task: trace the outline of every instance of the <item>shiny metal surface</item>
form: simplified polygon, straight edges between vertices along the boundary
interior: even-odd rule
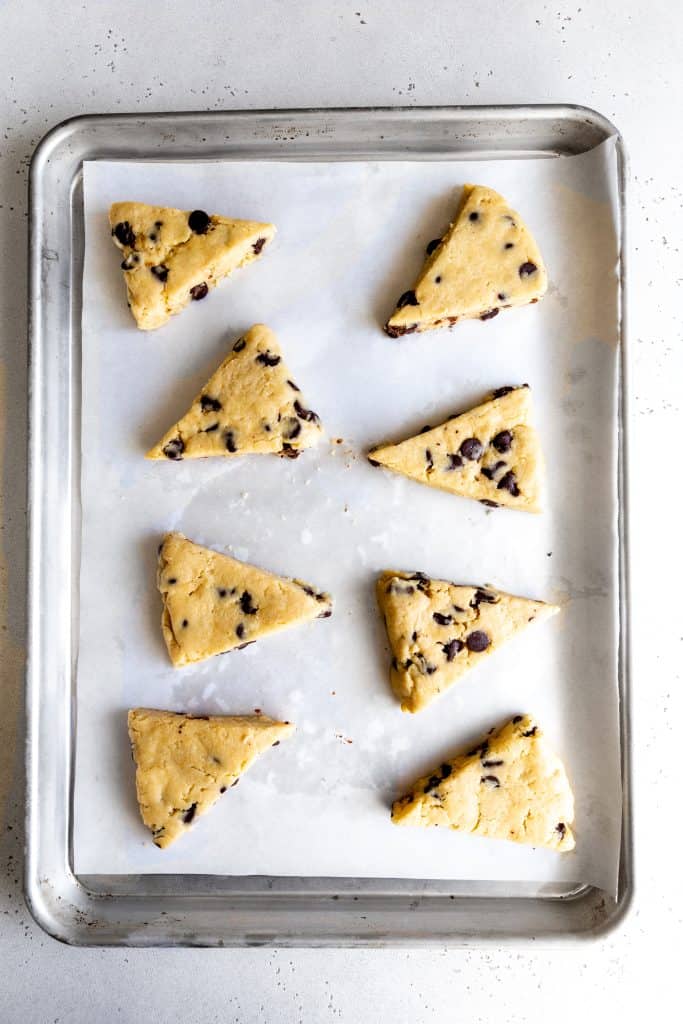
[[[523,158],[582,153],[618,132],[603,116],[581,107],[537,106],[284,111],[79,117],[53,129],[37,148],[31,167],[30,288],[29,657],[27,671],[27,838],[25,884],[28,905],[42,928],[65,942],[87,945],[413,945],[424,942],[475,945],[537,939],[552,941],[599,935],[622,919],[632,897],[633,859],[630,787],[627,470],[627,356],[625,332],[625,153],[618,138],[621,231],[620,416],[614,430],[619,443],[619,672],[624,806],[619,894],[617,900],[590,886],[532,888],[503,883],[166,875],[162,876],[76,876],[73,871],[71,843],[80,552],[80,295],[83,257],[82,166],[85,159],[188,160],[231,159],[351,160],[358,159]]]

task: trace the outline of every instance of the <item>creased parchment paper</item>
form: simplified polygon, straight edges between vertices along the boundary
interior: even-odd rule
[[[86,247],[83,295],[82,534],[74,851],[80,873],[177,872],[592,883],[613,892],[617,878],[621,804],[617,718],[615,565],[618,252],[615,149],[610,142],[582,157],[518,161],[340,162],[91,163],[84,166]],[[565,855],[437,830],[397,828],[389,822],[389,804],[415,777],[516,712],[533,712],[566,764],[576,797],[576,852]],[[372,595],[375,575],[384,568],[404,568],[562,603],[562,614],[525,632],[418,716],[403,715],[388,686],[389,652]],[[428,241],[445,230],[464,182],[487,184],[502,192],[535,232],[550,271],[549,295],[540,304],[448,330],[391,341],[380,329],[398,295],[411,285]],[[155,570],[157,544],[168,529],[280,573],[301,577],[334,594],[335,615],[185,670],[173,670],[163,647]],[[545,513],[538,516],[485,508],[371,468],[362,454],[374,442],[403,436],[478,402],[491,387],[529,382],[548,467]],[[262,712],[296,722],[296,736],[266,754],[187,836],[162,853],[139,821],[125,720],[127,708],[140,705],[201,713]],[[292,373],[325,425],[328,439],[293,463],[271,456],[150,464],[143,454],[182,413],[242,330],[263,321],[277,331]],[[127,308],[118,252],[109,240],[108,204],[124,198],[275,222],[279,235],[264,256],[155,333],[138,332]]]

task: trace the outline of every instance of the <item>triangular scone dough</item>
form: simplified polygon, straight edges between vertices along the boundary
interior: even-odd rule
[[[218,716],[200,717],[141,708],[128,712],[128,727],[136,768],[137,795],[143,822],[152,832],[155,845],[163,849],[186,831],[192,822],[207,811],[227,788],[235,784],[259,754],[288,737],[294,728],[291,724],[274,721],[264,716],[232,717]]]
[[[481,501],[490,507],[500,505],[532,512],[540,512],[540,494],[543,460],[537,434],[531,423],[531,398],[528,386],[504,387],[496,390],[488,401],[465,413],[453,417],[437,427],[428,429],[397,444],[376,447],[367,456],[372,464],[384,466],[429,486]]]
[[[272,633],[317,618],[326,618],[332,614],[332,601],[329,595],[318,591],[305,582],[281,577],[192,542],[180,533],[168,533],[159,549],[157,583],[163,601],[162,632],[174,667],[182,667],[246,645]]]
[[[537,302],[547,289],[547,274],[538,246],[518,214],[508,206],[504,198],[488,187],[465,185],[460,206],[455,219],[442,239],[436,239],[428,246],[428,256],[414,288],[403,294],[384,329],[392,337],[454,324],[461,319],[491,319],[502,309]]]
[[[490,838],[504,839],[563,852],[574,849],[575,841],[570,827],[574,819],[574,799],[562,762],[547,746],[540,728],[530,716],[519,715],[496,731],[492,730],[482,743],[467,753],[444,763],[431,774],[418,780],[410,793],[394,803],[391,818],[396,824],[425,826],[440,825],[456,830]]]
[[[447,581],[431,579],[424,574],[384,571],[377,581],[377,601],[384,618],[392,652],[391,683],[403,711],[418,712],[468,671],[494,652],[503,643],[535,619],[540,620],[559,612],[559,606],[511,595],[488,587],[461,586]]]
[[[302,395],[283,360],[276,335],[265,325],[255,325],[235,343],[232,350],[195,399],[190,409],[147,454],[147,458],[176,460],[212,456],[229,456],[253,453],[274,453],[294,457],[317,442],[322,432],[318,415],[305,406]]]
[[[210,289],[237,268],[257,258],[276,233],[274,225],[205,214],[202,210],[187,211],[132,202],[118,202],[111,206],[109,216],[113,240],[125,255],[122,263],[131,311],[140,329],[151,330],[160,327],[192,301],[204,298]]]

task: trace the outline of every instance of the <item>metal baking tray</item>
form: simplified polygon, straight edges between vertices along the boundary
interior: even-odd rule
[[[56,126],[37,147],[31,166],[29,344],[30,359],[29,506],[29,647],[26,688],[27,738],[26,902],[38,923],[55,938],[78,945],[183,946],[327,945],[374,946],[427,943],[474,945],[522,940],[556,941],[601,935],[623,919],[633,891],[633,858],[630,773],[627,490],[624,214],[626,169],[624,148],[616,129],[602,115],[580,106],[521,106],[265,111],[86,116]],[[430,882],[418,880],[240,877],[209,875],[77,875],[73,868],[72,836],[81,515],[80,496],[81,286],[84,241],[82,177],[83,161],[105,159],[200,161],[219,159],[355,160],[524,158],[585,153],[613,135],[617,137],[622,251],[620,265],[620,393],[618,433],[619,620],[618,661],[623,797],[623,817],[619,885],[616,899],[593,886],[531,886],[497,882]]]

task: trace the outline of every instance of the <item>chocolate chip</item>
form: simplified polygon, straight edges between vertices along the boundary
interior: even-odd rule
[[[223,598],[227,597],[228,592],[226,588],[217,588],[218,593],[221,598]]]
[[[516,497],[520,495],[520,491],[517,482],[515,473],[510,470],[503,477],[499,482],[496,488],[506,490],[511,494],[509,495]]]
[[[475,630],[466,638],[466,644],[469,650],[474,653],[480,653],[486,650],[490,644],[490,640],[488,634],[482,630]]]
[[[442,781],[449,777],[452,773],[452,766],[447,762],[442,764],[439,771]]]
[[[494,501],[487,499],[479,499],[480,503],[488,507],[492,508],[496,508],[500,507],[498,503]]]
[[[258,611],[258,607],[254,606],[252,602],[252,597],[250,593],[245,590],[240,597],[240,607],[244,614],[249,615],[255,615]]]
[[[445,626],[450,625],[453,621],[452,615],[443,614],[438,612],[434,612],[432,617],[435,622],[441,626]]]
[[[286,442],[284,441],[282,449],[278,454],[284,457],[292,459],[297,459],[302,452],[298,449],[294,448]]]
[[[513,724],[517,724],[523,720],[523,716],[519,715],[515,716],[514,716],[512,720]]]
[[[438,788],[442,780],[439,775],[433,775],[429,777],[429,778],[423,790],[424,794],[428,794],[434,790],[434,789]]]
[[[491,443],[496,450],[500,453],[504,453],[510,450],[513,438],[511,431],[507,430],[503,430],[496,435],[492,440]]]
[[[219,792],[221,793],[219,794],[224,794],[226,792],[227,788],[226,786],[221,786]]]
[[[425,453],[425,458],[428,472],[434,469],[434,464],[431,450],[426,448]]]
[[[225,446],[229,453],[234,453],[238,451],[234,433],[232,430],[229,429],[224,432],[224,438]]]
[[[241,352],[246,346],[246,340],[243,338],[239,338],[233,346],[233,352]]]
[[[537,266],[532,262],[524,262],[519,268],[519,275],[521,279],[527,278],[535,274],[537,270]]]
[[[263,426],[264,431],[267,432],[271,432],[271,428],[270,424],[266,423]]]
[[[497,603],[498,599],[496,595],[481,589],[477,589],[470,602],[470,607],[474,608],[478,608],[480,604],[485,603],[493,604]]]
[[[256,358],[256,362],[268,367],[273,367],[277,365],[281,362],[281,357],[276,355],[272,355],[268,350],[264,353],[259,353]]]
[[[460,446],[459,451],[464,458],[470,461],[475,461],[481,458],[484,450],[482,443],[478,438],[472,437],[464,440]]]
[[[371,465],[375,467],[379,467],[380,463],[379,462],[368,455],[367,457],[368,461]]]
[[[500,759],[494,760],[496,759],[490,760],[483,760],[482,766],[486,768],[502,766],[504,764],[504,760]]]
[[[136,253],[131,253],[121,262],[120,266],[123,271],[130,271],[139,263],[140,259],[139,255]]]
[[[531,737],[536,735],[537,731],[537,726],[533,726],[532,728],[522,733],[523,737]]]
[[[499,308],[493,308],[480,315],[479,319],[482,321],[490,320],[499,314]]]
[[[169,585],[175,585],[177,582],[177,578],[173,577],[171,578],[169,578],[167,582],[168,582]]]
[[[262,238],[257,239],[257,241],[253,243],[252,248],[254,255],[259,255],[263,248],[266,242],[266,239],[262,237]]]
[[[287,383],[294,391],[299,392],[301,390],[292,380],[288,379]]]
[[[196,285],[192,288],[190,290],[191,299],[195,301],[199,301],[206,297],[209,291],[208,286],[205,282]]]
[[[240,780],[239,777],[231,784],[231,788],[236,787]],[[287,724],[289,723],[284,723]]]
[[[417,641],[418,637],[418,633],[417,631],[413,631],[412,636],[412,642],[414,643]]]
[[[244,637],[244,632],[245,628],[243,623],[238,623],[235,630],[237,638],[241,639]]]
[[[501,302],[505,301],[507,297],[505,293],[501,292],[497,293],[497,297]]]
[[[317,596],[315,590],[309,585],[300,581],[296,581],[300,587],[308,596],[313,598]]]
[[[216,431],[219,427],[219,423],[215,423],[203,429],[202,432],[208,433]]]
[[[566,826],[564,822],[560,822],[556,825],[555,829],[560,835],[563,839],[566,832]]]
[[[414,290],[410,290],[403,293],[398,300],[397,305],[397,309],[401,309],[407,306],[415,306],[419,305],[416,295]]]
[[[492,392],[492,399],[498,399],[503,397],[513,391],[516,390],[516,386],[503,386],[496,389]]]
[[[441,238],[435,238],[429,242],[426,248],[426,254],[431,255],[438,247],[441,243]]]
[[[441,275],[437,275],[434,279],[435,283],[439,284],[442,280],[442,276]]]
[[[486,785],[490,788],[500,788],[500,781],[496,775],[492,775],[481,776],[480,783]]]
[[[462,650],[464,646],[463,642],[456,638],[455,638],[442,645],[447,662],[453,661],[456,655]]]
[[[135,235],[129,222],[127,220],[116,224],[112,232],[121,245],[132,248],[135,244]]]
[[[152,266],[150,269],[151,273],[161,282],[166,282],[169,271],[165,265],[161,264],[160,265]]]
[[[293,417],[286,417],[282,422],[282,436],[288,440],[292,440],[299,436],[301,432],[301,424],[297,418]]]
[[[425,425],[420,429],[419,434],[421,434],[426,433],[432,429],[431,425]]]
[[[313,411],[302,407],[298,400],[294,400],[294,408],[298,417],[303,420],[309,422],[318,422],[320,417]]]
[[[178,461],[182,459],[182,454],[185,450],[185,446],[182,438],[178,437],[169,441],[163,448],[163,454],[170,460]]]
[[[467,752],[465,756],[469,757],[474,756],[478,756],[482,758],[485,756],[489,748],[489,744],[487,740],[484,741],[471,750]]]
[[[503,249],[507,250],[511,249],[514,247],[514,243],[510,242],[506,242]]]
[[[499,460],[492,466],[482,468],[481,472],[483,476],[490,480],[494,479],[495,475],[499,470],[507,465],[503,460]]]
[[[418,325],[414,324],[409,326],[397,326],[386,324],[384,329],[388,336],[392,338],[396,338],[416,332],[418,329]]]
[[[203,394],[200,398],[200,401],[202,412],[219,412],[222,408],[222,404],[219,400]]]
[[[437,667],[428,661],[422,652],[418,652],[414,656],[411,663],[409,658],[408,660],[411,664],[414,663],[420,672],[425,675],[429,675],[433,674],[437,671]],[[405,668],[411,667],[406,663]]]
[[[457,605],[453,605],[454,610],[456,613],[463,614],[465,613],[465,610],[461,607]]]
[[[201,210],[195,210],[190,213],[188,220],[189,227],[195,234],[202,235],[207,232],[211,222],[208,214]]]
[[[462,467],[464,463],[462,457],[458,454],[449,453],[447,457],[449,461],[446,467],[446,471],[451,471]]]
[[[189,622],[187,619],[183,619],[182,622],[182,628],[187,628],[189,624]]]
[[[193,819],[196,813],[197,803],[193,803],[183,814],[182,819],[185,824],[189,824]]]
[[[470,222],[474,222],[478,221],[479,217],[479,213],[476,211],[474,211],[469,214],[469,220]]]

